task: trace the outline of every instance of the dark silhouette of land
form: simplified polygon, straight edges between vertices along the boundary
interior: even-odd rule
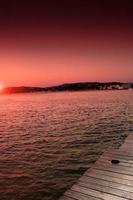
[[[129,83],[115,82],[99,83],[101,82],[81,82],[77,83],[68,83],[56,86],[48,87],[28,87],[24,86],[18,87],[7,87],[2,89],[1,94],[6,94],[21,93],[38,92],[49,92],[66,91],[74,91],[91,90],[123,90],[131,88],[133,89],[133,83]]]

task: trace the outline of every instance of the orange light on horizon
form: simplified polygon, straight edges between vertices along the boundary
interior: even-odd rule
[[[0,93],[4,88],[4,87],[1,83],[0,86]]]

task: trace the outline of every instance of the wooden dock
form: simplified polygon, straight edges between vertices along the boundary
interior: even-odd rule
[[[87,170],[72,188],[65,192],[64,195],[58,200],[133,200],[133,133],[129,135],[128,136],[122,146],[118,149],[110,149],[105,152],[92,167],[91,169]],[[112,160],[118,161],[120,162],[116,164],[112,164]]]

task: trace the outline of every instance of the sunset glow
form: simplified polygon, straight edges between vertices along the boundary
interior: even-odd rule
[[[0,91],[2,91],[4,87],[3,85],[0,85]]]
[[[10,5],[8,9],[12,11],[8,13],[7,6],[4,13],[4,6],[1,6],[2,20],[0,22],[1,28],[0,39],[0,79],[6,86],[20,86],[24,85],[41,86],[50,86],[68,82],[99,81],[104,82],[113,81],[132,82],[133,78],[133,61],[132,57],[133,53],[133,42],[132,37],[133,33],[132,22],[132,7],[127,5],[126,12],[124,1],[120,4],[118,0],[116,3],[109,1],[101,3],[88,3],[91,1],[65,1],[52,4],[48,3],[35,2],[23,4],[22,2],[14,4],[18,9]]]
[[[0,0],[0,200],[61,200],[68,199],[72,200],[105,199],[133,199],[133,166],[130,165],[133,161],[133,109],[133,0]],[[127,135],[132,136],[127,139]],[[108,148],[111,150],[106,153]],[[92,167],[92,170],[86,170]]]

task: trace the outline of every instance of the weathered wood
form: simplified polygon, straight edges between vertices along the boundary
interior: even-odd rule
[[[99,162],[99,163],[94,166],[94,168],[96,168],[103,169],[103,167],[105,171],[110,171],[122,174],[133,176],[133,168],[128,167],[124,166],[118,166],[120,167],[116,166],[111,166],[110,164],[106,163]]]
[[[132,186],[132,182],[130,180],[126,180],[122,178],[112,177],[111,177],[107,175],[99,174],[101,173],[96,173],[96,171],[92,172],[87,174],[88,173],[84,174],[89,177],[99,178],[103,180],[114,182],[118,183],[122,183],[126,185]]]
[[[121,197],[123,197],[131,199],[133,198],[133,192],[131,191],[127,191],[129,192],[122,190],[111,187],[105,186],[104,187],[98,183],[94,183],[96,184],[89,182],[91,183],[86,183],[85,181],[85,183],[81,181],[80,181],[76,184],[81,186],[83,187],[93,189],[97,191],[100,191],[104,193],[111,194]]]
[[[130,191],[129,192],[133,190],[132,186],[126,185],[122,183],[113,182],[104,180],[97,178],[85,176],[83,176],[78,180],[80,181],[89,183],[88,182],[90,183],[99,184],[103,186],[103,187],[106,186],[114,188],[119,189],[126,191]]]
[[[75,185],[72,186],[72,188],[65,192],[64,196],[59,199],[62,200],[133,200],[133,134],[130,134],[125,140],[125,141],[119,149],[114,149],[110,148],[102,155],[100,157],[92,167],[92,168],[86,171],[80,178]],[[111,160],[117,160],[120,162],[116,164],[112,164]]]
[[[93,172],[101,174],[106,175],[110,177],[114,177],[119,178],[123,180],[126,180],[131,181],[131,185],[133,182],[133,176],[128,175],[119,173],[118,172],[106,170],[108,168],[100,168],[102,169],[98,168],[94,168],[93,171]]]
[[[129,151],[131,152],[125,151],[127,150],[123,151],[125,150],[119,150],[121,149],[118,150],[114,149],[116,150],[112,150],[110,153],[110,151],[106,151],[103,155],[108,155],[109,154],[113,155],[124,156],[131,157],[132,159],[133,155],[133,152]]]
[[[106,199],[111,200],[125,200],[125,198],[116,196],[117,195],[110,194],[95,190],[88,188],[83,187],[75,184],[72,188],[71,190],[73,190],[84,194],[89,195],[93,197],[97,197],[103,199],[104,200],[108,200]]]
[[[120,159],[119,158],[120,163],[119,161],[119,166],[121,166],[132,167],[133,169],[133,163]],[[101,157],[100,162],[106,163],[110,163],[112,159],[111,157]],[[99,160],[96,162],[99,163]]]
[[[68,197],[64,195],[64,196],[59,199],[60,200],[75,200],[73,198],[69,197]]]
[[[72,190],[69,190],[64,194],[68,197],[72,197],[77,200],[101,200],[99,198],[84,194],[81,193],[76,191],[76,192]]]
[[[113,158],[122,159],[127,161],[131,161],[133,164],[133,158],[129,157],[122,155],[124,156],[115,154],[108,153],[108,154],[103,155],[103,157],[106,156],[107,158],[107,156],[112,158],[113,160]],[[100,160],[100,159],[99,158],[99,160]]]
[[[113,159],[119,159],[120,163],[123,162],[124,163],[133,164],[133,160],[129,159],[131,160],[126,160],[126,158],[121,158],[115,155],[110,155],[106,156],[101,156],[101,160],[105,160],[103,159],[111,161]]]
[[[94,168],[91,170],[93,171],[84,173],[87,175],[91,174],[91,172],[106,175],[106,176],[118,178],[126,180],[130,180],[132,184],[133,180],[133,177],[128,175],[123,175],[125,174],[121,175],[120,173],[117,173],[109,171],[105,171],[104,169]]]

